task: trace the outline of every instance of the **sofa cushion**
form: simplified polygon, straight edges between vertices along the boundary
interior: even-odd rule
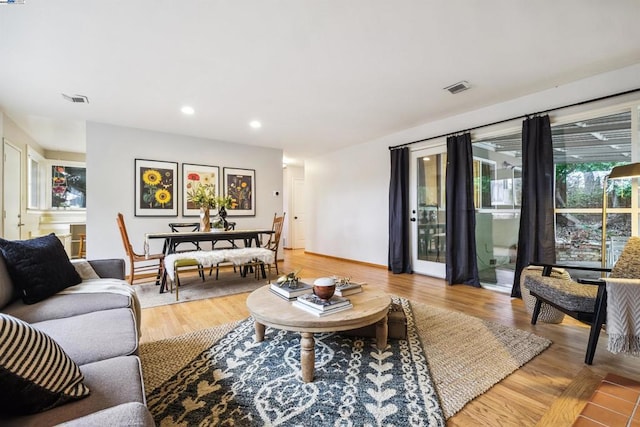
[[[68,403],[63,406],[57,407],[42,413],[26,416],[0,419],[0,426],[13,426],[28,427],[56,425],[106,409],[130,402],[138,402],[146,405],[139,359],[135,356],[122,356],[80,366],[80,369],[84,375],[84,382],[91,390],[91,395],[84,399]]]
[[[13,283],[17,287],[24,302],[28,304],[33,304],[50,296],[67,287],[78,284],[82,281],[69,259],[60,240],[52,233],[48,235],[28,240],[14,241],[0,239],[0,251],[5,260],[8,271]]]
[[[81,399],[89,394],[89,389],[83,382],[84,378],[79,368],[53,339],[25,322],[7,315],[0,313],[0,412],[6,414],[21,415],[41,412],[73,400]]]
[[[19,296],[13,284],[5,263],[4,258],[0,255],[0,309],[19,298]]]
[[[138,348],[138,339],[137,328],[133,311],[127,308],[98,311],[72,317],[33,323],[33,327],[40,330],[53,338],[77,364],[81,365],[118,356],[137,354]]]
[[[620,256],[616,262],[611,272],[610,277],[615,278],[621,278],[636,279],[640,277],[640,237],[631,236],[628,241]]]
[[[527,276],[523,285],[533,293],[540,295],[543,299],[554,302],[561,307],[567,310],[593,313],[597,296],[598,286],[586,285],[562,278],[542,276]]]
[[[82,280],[99,279],[100,277],[96,272],[90,263],[85,259],[75,259],[70,261],[81,278]]]
[[[81,293],[76,294],[61,294],[55,295],[37,303],[28,305],[21,300],[15,301],[1,310],[6,313],[30,323],[34,323],[49,320],[75,316],[97,311],[114,309],[119,308],[130,308],[132,305],[131,298],[124,295],[112,293]]]

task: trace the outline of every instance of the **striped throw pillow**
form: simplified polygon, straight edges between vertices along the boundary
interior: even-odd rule
[[[0,313],[0,412],[10,415],[23,415],[41,412],[70,401],[80,399],[89,395],[90,391],[83,383],[84,377],[77,365],[52,338],[23,321],[8,315]]]

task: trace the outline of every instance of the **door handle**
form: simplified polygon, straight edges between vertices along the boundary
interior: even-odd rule
[[[411,220],[410,221],[414,222],[417,220],[415,219],[417,218],[413,217],[409,219]]]

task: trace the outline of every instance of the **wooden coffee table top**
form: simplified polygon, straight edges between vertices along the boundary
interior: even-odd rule
[[[392,300],[388,295],[369,286],[365,286],[362,292],[346,296],[353,303],[353,308],[321,317],[316,316],[301,309],[294,307],[291,303],[273,294],[270,290],[270,285],[266,285],[252,292],[247,299],[247,306],[255,321],[261,324],[284,330],[302,332],[334,332],[353,329],[373,324],[381,320],[387,315]],[[307,283],[313,283],[307,280],[303,280]]]

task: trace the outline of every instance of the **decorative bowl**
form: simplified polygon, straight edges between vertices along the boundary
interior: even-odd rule
[[[313,284],[313,293],[321,299],[326,300],[330,299],[334,294],[336,285],[335,284],[335,279],[328,277],[316,279]]]

